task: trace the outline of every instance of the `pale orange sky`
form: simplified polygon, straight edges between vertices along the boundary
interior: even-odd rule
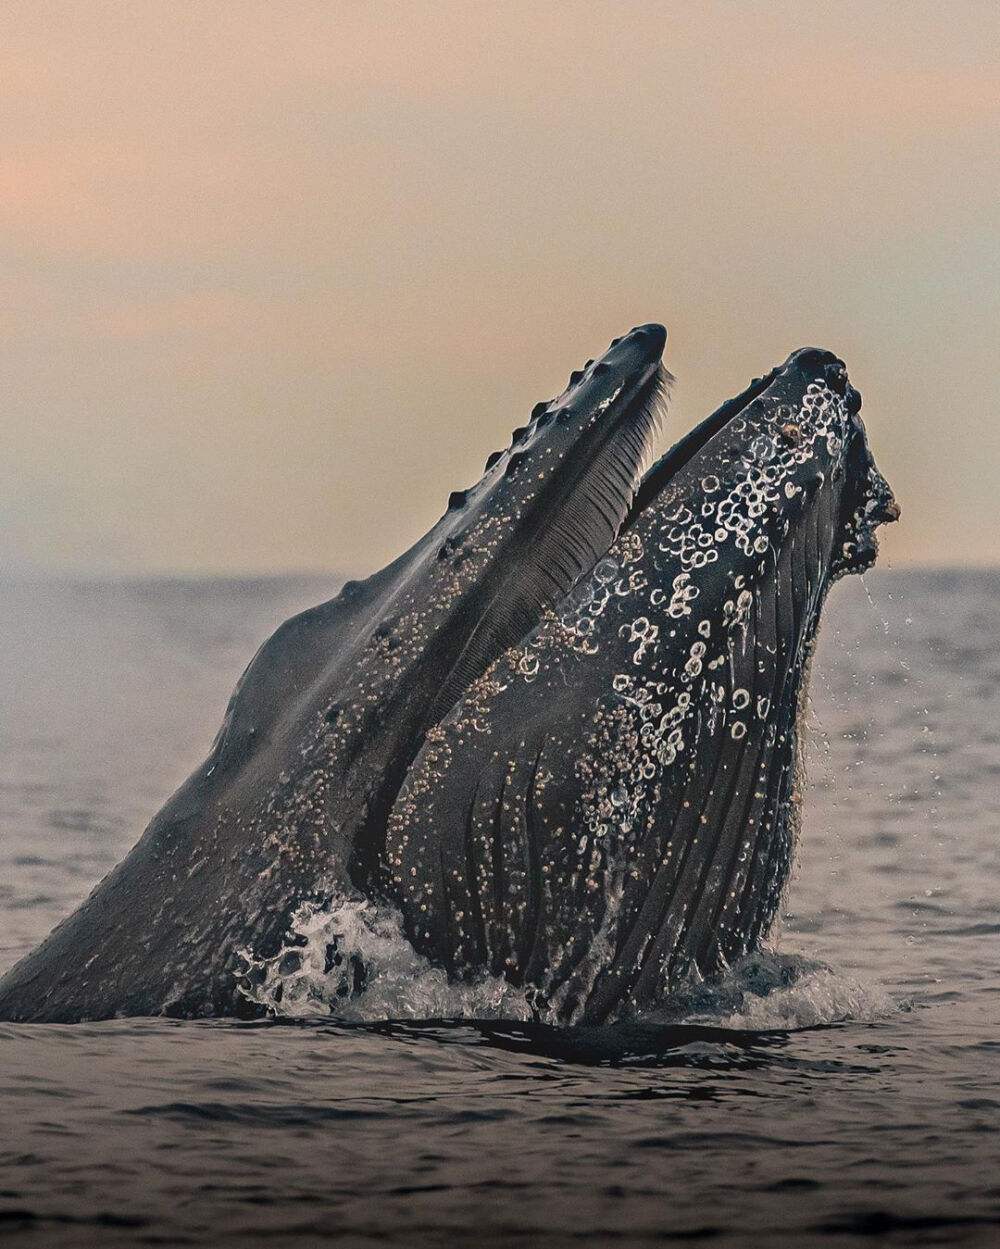
[[[905,513],[884,544],[889,563],[1000,563],[1000,264],[1000,8],[994,1],[601,3],[295,3],[6,0],[0,11],[0,326],[4,379],[0,424],[0,572],[156,573],[374,569],[423,532],[538,399],[556,394],[571,371],[634,323],[661,319],[670,330],[666,359],[678,378],[665,442],[799,345],[813,343],[842,353],[862,394],[872,445]]]

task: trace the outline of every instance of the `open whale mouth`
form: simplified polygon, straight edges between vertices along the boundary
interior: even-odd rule
[[[401,911],[407,940],[450,974],[463,979],[488,972],[533,992],[554,1018],[595,1023],[652,1004],[689,975],[709,975],[756,946],[770,928],[788,873],[795,830],[797,731],[811,648],[825,591],[835,577],[873,561],[875,527],[899,513],[874,464],[844,365],[833,353],[804,348],[699,424],[639,479],[664,379],[657,357],[662,335],[643,328],[611,348],[638,352],[641,368],[608,357],[573,377],[563,397],[539,408],[475,489],[462,497],[453,532],[442,543],[446,560],[489,542],[497,480],[530,482],[513,542],[454,613],[469,630],[429,701],[416,754],[386,780],[387,811],[377,811],[367,860],[355,859],[354,883],[368,884]]]
[[[364,754],[376,760],[371,771],[381,774],[365,820],[377,826],[426,730],[437,724],[477,677],[509,647],[517,643],[606,551],[619,531],[650,458],[671,378],[661,363],[667,330],[652,322],[633,329],[571,376],[567,387],[553,400],[536,404],[524,426],[514,429],[509,446],[488,456],[483,475],[471,488],[452,492],[444,516],[412,549],[366,582],[346,582],[338,598],[289,621],[263,646],[240,682],[216,744],[213,772],[238,767],[280,733],[296,734],[300,722],[319,702],[325,722],[341,730],[345,703],[340,662],[366,649],[371,670],[352,741],[342,749],[349,765]],[[375,694],[370,685],[394,669],[400,675],[392,692]],[[362,881],[367,872],[365,849],[354,848],[352,876]],[[332,647],[327,619],[335,620],[339,611],[346,634]],[[276,699],[272,681],[277,670],[286,696]],[[372,749],[372,741],[385,748],[382,756]]]
[[[899,516],[890,490],[874,464],[859,415],[860,397],[836,355],[807,347],[730,400],[683,438],[646,473],[608,551],[549,615],[542,616],[463,697],[427,738],[393,809],[382,867],[383,891],[403,912],[410,941],[456,976],[485,970],[538,992],[540,1002],[559,1019],[596,1023],[653,1004],[691,975],[711,975],[759,945],[773,922],[789,872],[797,824],[799,721],[820,611],[831,581],[873,562],[876,526]]]

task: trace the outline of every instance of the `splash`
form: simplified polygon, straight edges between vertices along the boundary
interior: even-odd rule
[[[755,1031],[790,1031],[842,1022],[870,1023],[893,1015],[901,1008],[881,986],[860,981],[821,962],[796,954],[783,955],[765,950],[742,959],[720,978],[677,991],[657,1013],[658,1017],[668,1016],[670,1020]]]
[[[240,952],[246,966],[239,989],[243,996],[277,1018],[333,1018],[361,1024],[387,1020],[458,1018],[558,1024],[558,1010],[498,977],[483,975],[471,981],[455,981],[414,949],[404,934],[401,915],[393,906],[359,897],[341,897],[322,903],[304,903],[293,916],[290,939],[275,956],[264,959],[247,950]],[[788,1031],[845,1021],[870,1022],[893,1015],[900,1007],[881,987],[860,982],[820,962],[800,956],[764,951],[745,958],[720,977],[685,986],[670,995],[656,1011],[642,1015],[642,1021],[701,1024],[751,1031]]]
[[[240,952],[247,967],[239,987],[243,996],[276,1017],[332,1017],[350,1022],[457,1017],[527,1021],[534,1017],[524,993],[500,978],[485,975],[468,982],[455,982],[414,949],[404,935],[401,915],[394,907],[355,896],[301,905],[292,918],[290,940],[272,958],[258,958],[249,949]]]

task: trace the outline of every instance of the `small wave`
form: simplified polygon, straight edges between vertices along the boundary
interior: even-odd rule
[[[245,997],[275,1018],[322,1018],[354,1023],[372,1023],[388,1020],[466,1019],[559,1024],[558,1017],[501,978],[483,975],[471,981],[456,981],[415,951],[404,934],[401,914],[388,904],[352,897],[302,905],[293,917],[290,941],[273,957],[263,958],[242,950],[246,971],[240,987]],[[900,1008],[883,988],[852,978],[816,960],[764,950],[741,960],[720,977],[687,985],[671,994],[657,1010],[642,1017],[652,1023],[701,1025],[743,1032],[793,1031],[847,1021],[872,1022],[892,1015]]]

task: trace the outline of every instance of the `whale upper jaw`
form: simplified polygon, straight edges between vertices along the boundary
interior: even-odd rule
[[[565,389],[554,399],[536,404],[524,425],[514,429],[508,446],[489,455],[482,477],[470,488],[453,491],[439,521],[402,556],[363,582],[346,582],[337,598],[290,619],[263,645],[236,688],[211,759],[221,776],[248,765],[280,737],[296,737],[304,721],[322,705],[323,715],[344,722],[351,700],[364,700],[373,738],[386,739],[385,709],[389,701],[416,750],[420,734],[442,716],[476,676],[533,624],[611,544],[628,510],[653,446],[671,379],[660,361],[667,331],[651,322],[615,340],[603,354],[572,373]],[[381,686],[390,677],[394,692]]]

